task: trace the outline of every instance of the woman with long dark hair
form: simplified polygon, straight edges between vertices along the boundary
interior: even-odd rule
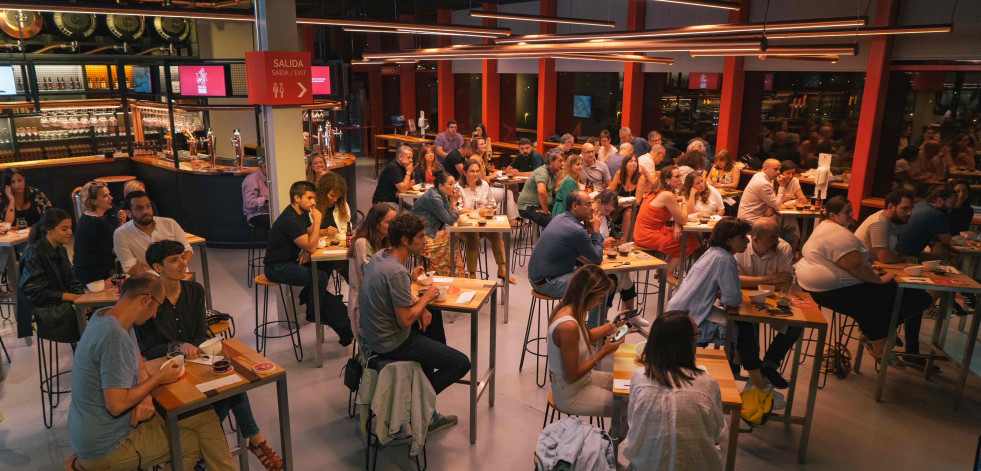
[[[443,167],[437,159],[432,144],[423,144],[417,154],[414,164],[413,178],[416,182],[433,184],[435,180],[435,175],[444,171]]]
[[[691,195],[691,198],[694,202],[694,212],[703,213],[703,212],[721,216],[724,214],[725,208],[723,200],[720,193],[714,187],[707,185],[701,172],[690,172],[685,178],[682,195]]]
[[[352,325],[352,330],[357,336],[360,331],[360,317],[358,313],[358,294],[362,282],[363,270],[374,255],[376,251],[381,250],[388,246],[388,227],[391,221],[396,217],[397,213],[392,207],[384,203],[377,203],[370,208],[364,220],[355,231],[348,253],[349,266],[348,270],[349,292],[348,312]]]
[[[640,361],[645,367],[634,370],[630,385],[630,398],[627,413],[629,430],[623,445],[623,455],[630,461],[630,469],[723,470],[723,458],[716,448],[727,431],[722,406],[721,391],[717,382],[696,365],[696,340],[699,336],[699,329],[685,311],[669,311],[659,316],[653,323],[647,343]]]
[[[18,337],[30,337],[32,333],[31,321],[36,319],[39,336],[49,340],[68,343],[78,341],[80,334],[77,319],[74,313],[73,301],[84,293],[83,285],[75,276],[65,245],[72,242],[72,221],[69,213],[57,208],[50,208],[42,214],[39,221],[31,227],[28,238],[29,247],[25,251],[20,263],[21,273],[17,311]]]
[[[557,408],[570,414],[585,416],[613,416],[612,373],[595,371],[596,365],[605,357],[613,353],[623,343],[623,339],[614,342],[612,337],[597,350],[593,346],[605,337],[610,336],[625,322],[610,322],[592,329],[587,329],[587,317],[590,310],[601,306],[616,284],[596,265],[585,265],[576,270],[570,280],[566,293],[550,315],[547,337],[548,367],[551,379],[553,399]]]
[[[638,201],[641,200],[649,185],[646,178],[640,170],[638,161],[636,156],[631,155],[624,158],[621,167],[615,174],[611,180],[607,188],[616,192],[618,197],[635,197]],[[631,234],[633,219],[633,207],[629,206],[624,208],[618,208],[615,220],[622,221],[622,232],[626,234]]]
[[[0,185],[3,189],[3,193],[0,197],[0,205],[4,210],[3,222],[14,223],[20,219],[24,219],[28,226],[33,226],[40,220],[41,214],[52,205],[44,193],[36,188],[27,185],[24,174],[17,167],[8,167],[0,177]]]

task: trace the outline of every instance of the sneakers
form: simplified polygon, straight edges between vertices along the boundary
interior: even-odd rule
[[[786,409],[786,400],[782,393],[774,390],[773,385],[767,383],[766,387],[761,391],[771,394],[773,397],[773,402],[772,409],[773,411]],[[752,381],[747,381],[746,385],[742,390],[745,391],[757,389]]]
[[[458,424],[458,420],[457,416],[451,415],[440,415],[434,422],[430,423],[427,430],[427,434],[431,434],[435,432],[455,426]]]
[[[651,322],[645,319],[641,316],[637,316],[630,319],[628,322],[637,328],[641,328],[645,329],[651,327]]]
[[[760,368],[760,372],[774,388],[779,389],[787,389],[789,385],[788,381],[782,377],[782,375],[775,369],[768,366],[763,366]]]

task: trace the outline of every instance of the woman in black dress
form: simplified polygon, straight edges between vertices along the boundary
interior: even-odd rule
[[[22,218],[30,226],[35,225],[40,219],[42,213],[52,205],[44,193],[36,188],[27,186],[25,176],[15,167],[8,167],[0,178],[0,184],[4,191],[0,204],[5,210],[3,221],[14,224]]]
[[[113,231],[127,219],[124,211],[113,211],[113,200],[107,184],[93,181],[86,184],[82,189],[81,195],[84,212],[79,217],[75,233],[74,256],[73,262],[76,275],[82,283],[87,284],[95,281],[108,279],[115,266],[115,256],[113,250]]]

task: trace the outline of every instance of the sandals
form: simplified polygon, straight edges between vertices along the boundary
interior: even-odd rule
[[[247,449],[250,451],[256,456],[267,471],[281,471],[283,468],[283,462],[279,455],[269,446],[266,440],[257,445],[248,444]]]

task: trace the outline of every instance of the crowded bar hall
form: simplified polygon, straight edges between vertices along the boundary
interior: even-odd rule
[[[981,214],[981,4],[954,0],[781,1],[753,0],[608,0],[336,2],[301,0],[0,2],[0,470],[588,469],[599,470],[868,469],[968,469],[981,457],[981,362],[973,362],[979,329]]]

